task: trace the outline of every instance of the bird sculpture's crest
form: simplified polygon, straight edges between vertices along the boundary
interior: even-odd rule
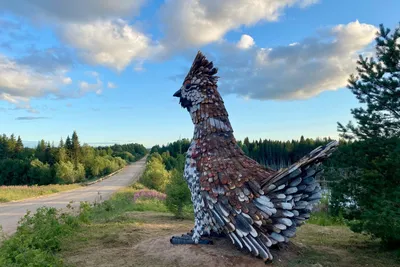
[[[192,141],[186,155],[184,175],[191,193],[195,216],[195,224],[193,230],[189,233],[180,237],[171,237],[171,244],[209,244],[213,242],[208,237],[223,235],[229,237],[236,246],[266,260],[273,259],[269,247],[282,242],[286,242],[295,235],[296,230],[309,216],[314,204],[319,202],[321,198],[321,188],[315,177],[320,171],[319,165],[336,149],[338,143],[334,141],[326,145],[317,148],[288,168],[277,171],[265,167],[245,155],[241,148],[237,145],[224,103],[217,89],[217,69],[205,57],[199,51],[184,81],[182,87],[173,95],[180,98],[180,104],[189,111],[195,127]]]
[[[188,109],[201,103],[212,102],[212,98],[219,96],[216,85],[218,78],[215,74],[219,71],[214,67],[212,62],[208,61],[202,53],[199,52],[194,60],[191,68],[186,76],[184,80],[181,88],[176,92],[174,96],[180,97],[180,102],[183,107]]]

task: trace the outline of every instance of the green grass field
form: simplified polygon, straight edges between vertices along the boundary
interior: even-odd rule
[[[46,195],[69,190],[76,189],[82,186],[79,184],[71,184],[67,185],[56,185],[34,186],[0,186],[0,202],[6,202],[18,200]]]

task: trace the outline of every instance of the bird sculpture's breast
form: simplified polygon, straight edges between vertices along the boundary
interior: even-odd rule
[[[196,142],[194,141],[193,140],[187,152],[185,164],[184,173],[184,177],[188,184],[189,188],[191,188],[195,186],[199,181],[200,174],[198,172],[196,168],[196,161],[193,157],[192,159],[193,150],[194,151],[196,146]]]
[[[187,152],[184,173],[184,177],[187,182],[189,188],[191,192],[191,197],[193,205],[195,217],[195,223],[193,236],[193,240],[198,241],[201,235],[206,233],[210,233],[210,231],[213,227],[214,223],[208,212],[205,208],[205,203],[202,196],[200,188],[200,174],[197,169],[196,160],[192,157],[196,147],[196,142],[197,141],[193,140]]]

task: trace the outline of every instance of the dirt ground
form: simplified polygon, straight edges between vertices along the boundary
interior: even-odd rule
[[[273,263],[266,264],[260,259],[236,249],[229,239],[214,239],[214,245],[171,245],[169,240],[172,235],[179,235],[190,230],[192,226],[191,220],[175,221],[170,214],[150,212],[130,212],[114,220],[100,225],[91,225],[68,242],[62,255],[68,265],[80,267],[143,266],[207,266],[211,267],[244,266],[311,266],[315,267],[332,266],[399,266],[391,260],[382,262],[373,255],[360,255],[357,246],[362,246],[358,239],[354,240],[350,237],[343,237],[340,229],[323,227],[317,226],[304,226],[305,234],[301,234],[284,248],[271,250],[274,257]],[[350,238],[348,243],[342,244],[342,238]],[[353,246],[354,251],[348,246]]]

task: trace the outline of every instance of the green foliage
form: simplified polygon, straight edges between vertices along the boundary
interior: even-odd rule
[[[29,171],[28,169],[28,174],[29,180],[31,184],[45,185],[49,184],[54,183],[56,182],[52,173],[52,171],[50,165],[46,163],[46,164],[37,159],[35,159],[31,161]]]
[[[170,183],[166,187],[166,192],[167,196],[166,201],[167,208],[178,218],[182,218],[185,217],[184,211],[184,207],[191,204],[191,194],[187,184],[183,177],[182,172],[174,169],[171,174],[171,179]]]
[[[346,127],[338,122],[338,129],[343,137],[349,140],[356,140],[340,151],[340,158],[336,158],[338,166],[337,172],[341,179],[332,185],[332,209],[333,213],[343,212],[343,216],[350,220],[349,225],[353,231],[367,233],[373,237],[380,238],[386,244],[393,247],[400,247],[400,138],[400,48],[400,27],[394,30],[393,34],[389,35],[390,31],[381,25],[376,41],[376,58],[364,58],[360,56],[358,63],[358,76],[350,75],[349,88],[363,106],[352,110],[352,114],[358,124],[348,123]]]
[[[127,188],[120,192],[115,193],[111,198],[101,203],[95,205],[87,212],[87,216],[89,221],[98,222],[102,222],[115,221],[122,213],[132,211],[148,211],[165,212],[169,212],[165,204],[165,201],[155,198],[138,199],[134,201],[134,195],[137,191],[137,187],[141,188],[146,189],[144,186],[137,183]]]
[[[159,145],[153,146],[150,152],[150,153],[154,153],[156,152],[160,154],[165,153],[163,152],[168,152],[171,157],[175,158],[180,154],[184,154],[188,149],[190,145],[190,140],[186,138],[184,138],[168,144],[165,146],[160,147]]]
[[[70,215],[64,214],[60,214],[53,208],[42,207],[37,210],[35,214],[31,215],[29,211],[21,220],[16,233],[8,239],[3,242],[0,251],[0,266],[15,267],[23,266],[42,267],[50,267],[63,266],[63,261],[54,254],[60,250],[61,242],[62,238],[66,236],[71,235],[80,223],[79,219]]]
[[[20,137],[16,138],[13,134],[9,137],[4,134],[0,136],[0,185],[31,185],[35,184],[44,185],[58,183],[71,183],[78,182],[88,179],[92,179],[109,174],[123,167],[128,163],[138,160],[144,156],[147,152],[146,148],[142,145],[136,144],[114,145],[110,147],[101,147],[95,148],[85,144],[81,145],[77,133],[74,131],[71,139],[68,135],[65,144],[62,138],[57,148],[44,140],[39,141],[35,149],[28,148],[24,148]],[[71,170],[71,162],[73,166],[73,170]]]
[[[268,167],[277,170],[281,168],[285,168],[297,161],[302,157],[317,147],[327,143],[332,140],[330,138],[318,139],[320,138],[315,139],[305,138],[301,135],[300,140],[282,141],[266,140],[268,139],[251,141],[246,137],[243,142],[238,141],[238,145],[247,156]]]
[[[7,158],[9,159],[0,160],[0,185],[9,185],[18,184],[19,181],[23,181],[23,183],[27,184],[31,183],[29,182],[27,173],[29,169],[29,162],[24,160]]]
[[[145,171],[141,177],[140,182],[147,187],[151,189],[154,189],[161,192],[165,192],[166,186],[170,179],[170,173],[166,170],[161,157],[158,153],[153,153],[150,158],[146,165]]]
[[[146,188],[144,185],[138,182],[135,183],[130,186],[131,189],[136,190],[141,190]]]
[[[123,159],[127,162],[133,162],[135,161],[135,157],[129,152],[125,151],[121,152],[117,152],[112,155],[115,157],[119,157]]]
[[[329,213],[321,211],[322,212],[313,212],[310,217],[307,221],[307,223],[314,224],[322,226],[335,226],[346,225],[346,220],[341,216],[331,216]]]
[[[79,163],[77,167],[75,169],[73,163],[69,161],[65,162],[61,162],[54,165],[56,178],[64,183],[68,184],[71,183],[80,182],[84,179],[85,175],[85,171],[83,165]]]
[[[380,25],[380,30],[377,35],[376,42],[376,58],[365,58],[360,54],[357,68],[358,76],[351,75],[349,81],[348,87],[364,107],[355,108],[350,111],[357,123],[357,126],[349,122],[346,127],[338,122],[338,127],[343,136],[349,139],[366,139],[378,137],[378,138],[399,137],[400,133],[400,44],[400,26],[393,31],[390,36],[390,29],[385,29],[383,25]]]

